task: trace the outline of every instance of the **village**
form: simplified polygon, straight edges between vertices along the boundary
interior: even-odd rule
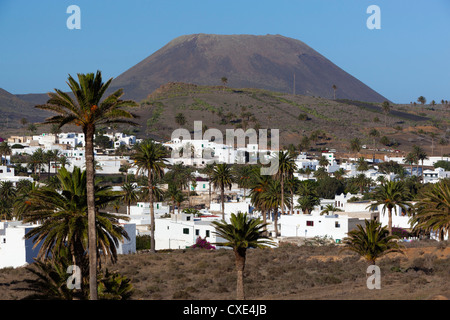
[[[251,217],[264,219],[267,223],[267,231],[273,240],[272,247],[284,242],[302,244],[313,241],[340,245],[349,232],[364,224],[368,220],[377,220],[383,227],[388,225],[388,215],[381,204],[375,205],[373,200],[367,198],[365,192],[386,181],[399,180],[398,172],[384,170],[383,163],[396,164],[405,169],[402,175],[421,177],[423,183],[436,183],[450,176],[450,171],[433,165],[440,161],[450,162],[450,157],[428,157],[419,165],[412,165],[402,156],[385,156],[384,160],[354,158],[336,159],[336,150],[326,150],[315,156],[301,151],[292,159],[295,164],[293,176],[298,183],[311,181],[316,182],[323,176],[342,179],[365,179],[363,186],[355,188],[350,192],[342,192],[320,197],[308,205],[302,205],[303,192],[286,193],[285,197],[290,199],[289,205],[265,212],[252,201],[250,186],[235,180],[224,191],[224,203],[221,202],[220,192],[204,169],[216,163],[241,164],[251,163],[261,153],[275,155],[275,151],[258,149],[258,144],[249,144],[240,148],[207,140],[189,140],[173,139],[167,142],[157,142],[169,151],[164,172],[168,173],[175,167],[191,168],[190,177],[183,187],[188,196],[180,201],[162,197],[153,202],[155,250],[182,249],[192,247],[201,238],[214,245],[224,241],[216,232],[213,222],[223,220],[229,222],[231,215],[239,212],[246,213]],[[41,177],[53,175],[63,167],[70,172],[85,165],[84,137],[82,133],[69,132],[56,134],[46,133],[30,136],[12,136],[1,143],[0,180],[3,188],[7,183],[16,188],[23,181],[43,185]],[[140,174],[130,154],[133,147],[143,141],[132,135],[116,132],[103,134],[94,148],[96,172],[102,176],[123,175],[127,178],[135,177]],[[33,237],[28,239],[25,235],[40,224],[26,223],[14,216],[4,214],[0,225],[0,268],[21,267],[31,263],[37,258],[42,243],[35,245]],[[138,252],[137,239],[151,235],[150,203],[143,198],[135,197],[122,202],[122,211],[116,213],[123,216],[121,222],[129,237],[120,241],[117,250],[117,254],[132,254]],[[412,230],[411,213],[402,206],[396,205],[393,211],[391,227],[408,233]],[[437,240],[448,240],[448,233],[440,237],[437,232],[430,232],[427,237]],[[191,150],[190,157],[172,157],[181,150]],[[170,187],[167,181],[160,181],[158,187],[165,193]],[[41,161],[32,160],[35,154],[47,154],[52,155]],[[120,184],[114,184],[111,189],[122,194],[125,188]],[[401,241],[411,241],[418,238],[402,236]],[[135,182],[131,182],[137,191],[141,188]],[[415,206],[413,200],[408,205]]]

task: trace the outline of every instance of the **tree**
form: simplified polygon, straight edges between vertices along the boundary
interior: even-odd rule
[[[155,233],[154,198],[154,190],[155,186],[154,183],[155,179],[160,178],[164,175],[164,169],[166,166],[166,152],[162,145],[157,143],[152,140],[145,140],[135,146],[136,153],[132,157],[134,164],[137,168],[137,174],[144,172],[147,172],[147,182],[149,194],[151,225],[151,251],[156,253],[155,244]]]
[[[166,200],[170,200],[173,204],[173,211],[175,211],[175,204],[179,193],[181,193],[181,192],[174,183],[169,183],[168,186],[168,188],[164,194],[164,196]],[[170,212],[170,206],[169,208],[169,214]]]
[[[420,96],[419,98],[418,96],[417,102],[421,103],[423,105],[425,104],[427,100],[426,99],[424,96]]]
[[[235,263],[237,275],[236,296],[237,299],[241,300],[245,299],[244,282],[244,272],[246,260],[246,252],[248,248],[265,248],[272,244],[270,237],[266,236],[264,231],[266,226],[260,219],[252,219],[248,217],[246,213],[239,212],[236,214],[231,214],[230,223],[226,223],[225,220],[212,222],[216,229],[215,233],[226,241],[224,242],[214,243],[218,246],[225,246],[230,247],[233,249],[235,256]]]
[[[208,163],[201,171],[208,176],[209,195],[209,199],[208,197],[209,203],[209,209],[211,205],[211,193],[212,181],[212,177],[214,170],[214,164],[210,163]]]
[[[281,212],[284,216],[285,212],[284,205],[285,204],[284,197],[285,186],[284,183],[286,179],[293,175],[293,173],[297,170],[297,166],[296,166],[294,157],[291,153],[283,151],[279,151],[276,156],[277,157],[278,169],[276,176],[280,181],[281,185],[280,189],[281,193]]]
[[[392,211],[396,212],[396,206],[400,207],[402,210],[407,211],[409,204],[407,201],[407,191],[402,181],[387,181],[376,188],[373,194],[373,198],[375,202],[368,206],[372,208],[378,208],[378,206],[382,206],[382,212],[384,215],[387,209],[388,215],[388,227],[389,235],[392,235]]]
[[[374,220],[365,220],[365,227],[358,224],[356,229],[349,232],[347,237],[342,240],[345,246],[341,251],[349,250],[354,252],[365,258],[370,265],[375,265],[377,259],[389,253],[396,252],[401,252],[402,254],[401,248],[397,241],[395,241],[398,237],[391,235],[386,226],[381,228],[381,224]]]
[[[179,112],[181,113],[178,113],[175,117],[175,122],[179,125],[181,126],[186,124],[186,119],[183,113]]]
[[[294,208],[302,209],[303,214],[310,214],[314,207],[319,205],[320,203],[320,199],[315,196],[309,195],[307,196],[303,196],[298,198],[297,201],[298,205]]]
[[[34,123],[30,123],[32,124],[29,124],[27,128],[28,130],[28,132],[29,130],[31,134],[35,134],[37,131],[37,127]]]
[[[262,213],[263,219],[263,223],[266,223],[266,214],[269,210],[263,196],[266,191],[267,191],[268,185],[272,179],[272,176],[266,175],[261,175],[259,169],[255,169],[253,175],[255,176],[252,180],[252,184],[250,188],[250,195],[249,193],[250,200],[254,207]]]
[[[376,143],[376,137],[377,139],[380,135],[379,131],[374,128],[372,128],[369,133],[369,136],[373,138],[373,161],[375,161],[375,157]]]
[[[336,207],[332,204],[327,204],[324,209],[320,212],[321,215],[326,214],[328,215],[331,211],[331,213],[333,216],[334,212],[341,212],[344,210],[340,210],[342,209]]]
[[[270,212],[271,210],[273,214],[273,222],[274,226],[275,236],[276,238],[278,235],[278,213],[279,208],[286,206],[290,207],[289,199],[282,196],[283,193],[281,188],[281,182],[278,180],[270,179],[265,190],[262,195],[263,206]]]
[[[336,93],[337,87],[334,83],[332,86],[332,87],[334,94],[334,100],[336,100]]]
[[[223,85],[224,86],[223,91],[225,90],[225,86],[226,86],[228,82],[228,78],[224,76],[224,77],[221,78],[221,81]]]
[[[229,165],[225,163],[215,164],[215,166],[212,174],[211,181],[213,184],[214,189],[220,189],[221,194],[222,214],[222,219],[225,219],[225,210],[224,208],[225,204],[224,194],[225,188],[231,189],[232,184],[233,180],[233,177],[231,169]]]
[[[423,168],[423,164],[424,160],[428,158],[427,154],[426,153],[422,147],[415,145],[414,144],[412,152],[418,161],[418,162],[421,161],[421,178],[423,183],[423,173],[424,175]]]
[[[369,166],[367,162],[364,157],[359,157],[361,158],[358,158],[356,163],[357,167],[356,166],[357,171],[361,172],[365,172],[365,171],[369,170]]]
[[[7,141],[2,141],[0,144],[0,162],[2,165],[6,165],[7,163],[6,155],[11,155],[12,150],[10,145],[9,145]],[[3,162],[3,159],[3,155],[5,155],[5,158]]]
[[[388,101],[384,101],[382,104],[381,108],[382,108],[383,113],[385,117],[385,126],[387,126],[387,116],[390,112],[391,110],[391,106],[389,102]]]
[[[129,216],[131,211],[130,212],[131,203],[135,201],[137,201],[138,197],[137,190],[138,189],[136,184],[132,183],[127,183],[127,182],[122,185],[122,198],[125,203],[126,203],[127,207],[127,212]]]
[[[24,217],[24,223],[41,223],[26,234],[26,239],[33,239],[36,245],[41,243],[39,258],[47,257],[58,258],[67,247],[73,264],[80,266],[87,264],[86,254],[89,248],[88,239],[88,221],[87,188],[86,184],[87,174],[76,166],[72,173],[63,168],[58,172],[57,176],[60,181],[62,192],[46,187],[32,189],[26,202],[27,208]],[[128,239],[128,235],[119,222],[122,217],[100,210],[119,196],[113,194],[110,187],[96,184],[93,189],[96,200],[96,209],[95,231],[97,235],[98,246],[95,251],[101,252],[115,262],[117,258],[117,252],[116,248],[123,237]],[[86,276],[88,272],[82,269],[82,275]]]
[[[57,115],[46,119],[45,123],[50,124],[57,124],[60,128],[67,124],[74,124],[81,127],[85,137],[85,148],[87,201],[89,222],[89,247],[92,249],[97,247],[95,228],[96,214],[95,210],[94,183],[95,178],[94,157],[94,146],[93,141],[97,126],[105,124],[123,123],[134,125],[136,124],[129,119],[137,118],[134,114],[124,109],[126,107],[135,107],[139,105],[135,102],[130,100],[121,100],[123,93],[122,89],[117,90],[103,100],[103,97],[111,82],[112,78],[105,83],[102,80],[101,71],[96,71],[98,73],[78,74],[78,83],[70,74],[68,78],[68,84],[74,98],[61,90],[57,89],[53,92],[48,93],[50,99],[43,105],[36,106],[37,108],[57,113]],[[97,300],[98,295],[97,290],[97,250],[89,250],[89,260],[90,270],[89,274],[90,284],[90,299]]]
[[[353,138],[350,142],[350,148],[352,152],[359,153],[362,147],[361,142],[359,138]]]
[[[410,220],[410,222],[413,227],[413,231],[423,231],[428,232],[433,231],[437,232],[441,241],[443,241],[445,233],[450,237],[450,182],[447,180],[441,180],[441,181],[433,185],[428,189],[423,191],[420,196],[418,201],[415,206],[414,214]]]
[[[413,172],[413,164],[418,163],[418,161],[417,156],[413,153],[411,152],[407,154],[404,159],[404,163],[409,164],[410,166],[410,173],[412,176]]]
[[[319,166],[323,167],[327,167],[330,163],[326,156],[324,156],[322,155],[319,159],[319,163],[318,161]]]

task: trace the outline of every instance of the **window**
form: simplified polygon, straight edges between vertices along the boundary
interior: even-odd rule
[[[183,228],[183,234],[189,234],[189,228]]]
[[[314,221],[306,221],[306,225],[309,226],[314,226]]]
[[[340,228],[340,225],[338,221],[336,221],[335,224],[335,228]]]
[[[208,230],[206,230],[206,237],[210,237],[210,231]]]
[[[195,230],[195,235],[198,236],[199,236],[200,232],[200,230],[198,229]]]
[[[191,219],[191,217],[190,216],[186,216],[186,221],[190,221]]]

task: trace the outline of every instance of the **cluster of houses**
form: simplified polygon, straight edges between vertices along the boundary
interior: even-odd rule
[[[308,214],[304,214],[299,210],[278,216],[277,223],[278,235],[274,239],[276,244],[285,239],[296,238],[307,239],[324,237],[338,244],[347,236],[348,232],[363,224],[366,219],[378,219],[383,226],[388,224],[388,217],[382,213],[382,208],[371,208],[371,202],[361,200],[361,194],[340,194],[331,199],[320,199],[320,203]],[[170,207],[167,203],[161,202],[154,203],[155,221],[155,234],[156,250],[169,249],[182,249],[193,245],[200,236],[213,244],[223,240],[216,236],[212,222],[222,219],[220,200],[215,198],[195,213],[187,213]],[[253,157],[262,151],[270,157],[270,150],[258,150],[258,145],[249,145],[239,149],[205,140],[181,140],[175,139],[163,144],[174,151],[191,150],[193,157],[172,157],[167,159],[171,164],[180,163],[200,168],[213,160],[217,162],[236,163],[243,161],[247,163],[254,161]],[[34,247],[32,239],[26,240],[23,236],[34,226],[23,224],[19,221],[5,221],[0,223],[0,268],[22,266],[33,261],[40,247]],[[34,136],[31,140],[25,137],[11,137],[11,143],[21,144],[25,147],[16,152],[29,152],[38,146],[52,149],[59,148],[63,154],[70,158],[73,166],[83,167],[84,163],[83,149],[84,139],[81,134],[65,133],[67,134]],[[128,221],[121,221],[131,238],[121,243],[117,253],[126,254],[136,252],[136,237],[150,234],[150,203],[139,202],[129,208]],[[232,213],[246,212],[253,217],[261,217],[261,213],[254,209],[244,190],[233,184],[232,189],[226,191],[228,201],[224,204],[225,220],[228,221]],[[321,155],[327,158],[329,164],[323,167],[331,174],[342,168],[346,171],[346,177],[350,177],[363,173],[374,180],[381,175],[387,180],[395,179],[395,175],[378,172],[376,162],[374,168],[360,173],[352,162],[338,163],[333,152],[326,152]],[[114,156],[96,154],[96,161],[103,163],[104,173],[118,172],[121,161],[131,162],[126,156],[119,160]],[[206,199],[210,189],[208,176],[196,171],[197,181],[190,185],[190,189]],[[302,153],[294,160],[298,168],[314,171],[321,166],[318,159],[308,157],[307,153]],[[395,208],[393,218],[393,226],[410,230],[409,216],[399,208]],[[436,182],[445,177],[450,177],[450,172],[439,168],[424,171],[425,182]],[[135,137],[121,134],[111,135],[115,149],[123,143],[130,147],[137,141]],[[0,178],[15,179],[14,171],[7,166],[0,166]],[[267,215],[268,230],[273,236],[275,228],[273,215]],[[442,160],[450,161],[450,158],[430,157],[427,164],[431,166],[437,161]],[[394,161],[404,164],[402,157],[385,158],[385,161]],[[315,177],[295,173],[300,180],[313,179]],[[324,208],[330,204],[337,209],[333,212],[324,212]],[[134,168],[130,168],[128,173],[133,173]],[[110,164],[116,162],[118,166]]]

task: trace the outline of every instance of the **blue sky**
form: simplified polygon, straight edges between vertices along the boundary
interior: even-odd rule
[[[22,0],[0,0],[0,87],[12,93],[41,93],[51,91],[55,88],[67,90],[66,81],[68,74],[102,71],[105,78],[115,77],[153,53],[174,38],[185,34],[202,33],[227,34],[279,34],[303,41],[337,65],[392,101],[398,103],[409,103],[422,94],[429,101],[450,100],[450,0],[280,0],[276,1],[258,0],[223,1],[213,0],[121,0],[42,0],[38,1]],[[66,13],[67,6],[77,4],[81,10],[81,30],[69,30],[65,24],[70,15]],[[371,4],[381,8],[381,30],[369,30],[365,24],[370,15],[366,11]]]

